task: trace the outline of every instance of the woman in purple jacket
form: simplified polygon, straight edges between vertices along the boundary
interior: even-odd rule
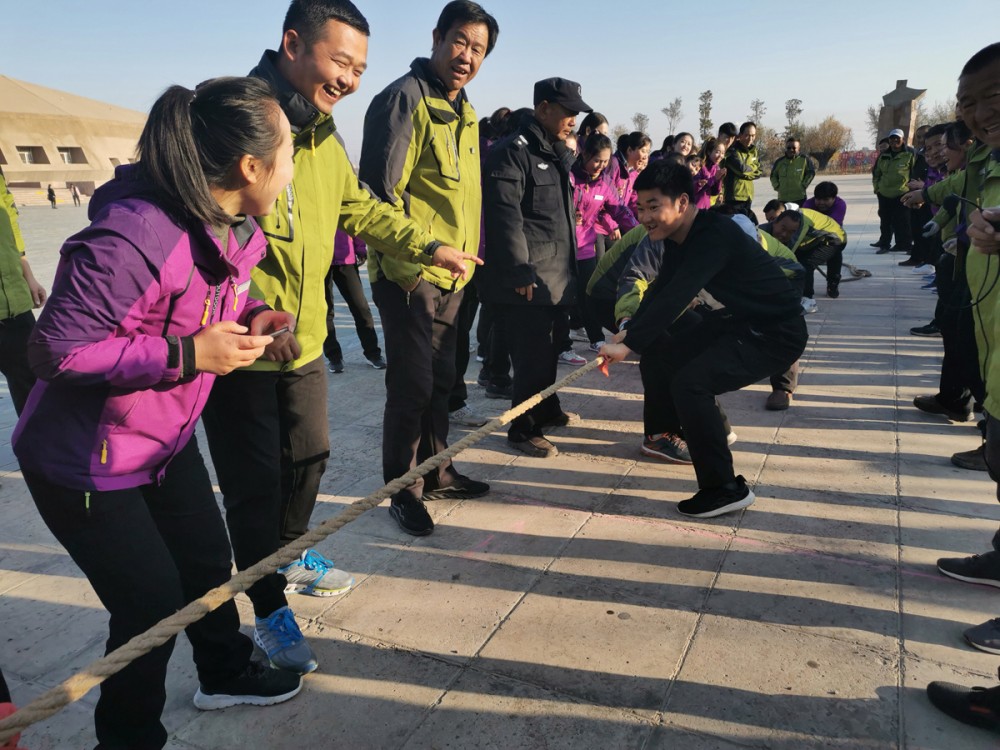
[[[586,286],[597,265],[596,247],[600,226],[609,237],[615,240],[619,239],[623,231],[628,231],[639,224],[632,213],[622,202],[616,185],[606,170],[612,156],[612,143],[608,137],[596,132],[590,136],[583,145],[581,153],[572,169],[571,180],[574,186],[574,204],[576,221],[578,298],[584,327],[590,342],[590,350],[597,351],[604,342],[604,334],[598,318],[587,304]]]
[[[248,299],[251,268],[265,256],[265,239],[251,216],[266,214],[293,174],[290,126],[267,84],[247,77],[209,80],[193,92],[177,85],[168,89],[152,107],[138,144],[139,163],[117,167],[114,179],[97,190],[88,208],[92,224],[64,243],[51,295],[28,344],[29,361],[38,378],[13,436],[14,450],[31,494],[46,525],[85,574],[110,615],[109,652],[231,577],[231,550],[209,478],[193,432],[215,377],[254,362],[273,338],[294,326],[294,317]],[[301,676],[251,662],[252,642],[240,633],[237,609],[231,600],[187,629],[200,682],[194,705],[205,710],[240,704],[268,705],[288,700],[301,689]],[[172,639],[103,682],[94,717],[100,748],[160,748],[168,736],[159,719],[165,700],[165,677]]]

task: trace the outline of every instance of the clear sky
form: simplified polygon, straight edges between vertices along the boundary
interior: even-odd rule
[[[746,119],[751,99],[763,99],[768,109],[762,122],[780,130],[785,123],[784,101],[801,98],[806,125],[832,114],[853,129],[857,146],[868,146],[865,111],[904,78],[911,87],[927,89],[927,104],[951,99],[962,63],[982,46],[996,41],[997,0],[952,0],[945,2],[878,3],[847,0],[802,3],[717,1],[706,3],[633,0],[624,3],[556,0],[484,0],[482,4],[497,17],[501,30],[498,45],[467,90],[481,117],[501,106],[529,106],[533,81],[558,75],[581,82],[585,100],[616,124],[630,125],[634,112],[647,113],[655,145],[667,134],[667,121],[659,111],[677,96],[683,99],[681,130],[696,131],[699,92],[713,90],[713,124]],[[190,86],[212,76],[246,74],[264,51],[277,46],[287,0],[120,0],[5,2],[2,11],[5,38],[0,53],[0,74],[142,111],[172,82]],[[445,0],[354,0],[372,25],[367,72],[357,93],[335,106],[334,116],[353,156],[359,152],[363,115],[371,96],[407,70],[413,58],[429,54],[432,29]]]

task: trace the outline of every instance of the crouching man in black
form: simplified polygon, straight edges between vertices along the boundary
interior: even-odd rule
[[[633,352],[639,352],[644,368],[652,374],[646,381],[646,399],[664,432],[683,435],[697,476],[699,492],[677,506],[681,514],[704,519],[751,506],[755,498],[742,476],[735,476],[726,431],[714,398],[787,369],[801,356],[808,338],[799,295],[772,257],[728,218],[698,209],[691,199],[694,191],[691,173],[685,166],[663,161],[651,164],[636,180],[639,221],[647,228],[650,241],[663,243],[662,269],[630,323],[600,353],[612,362],[619,362]],[[726,315],[709,317],[695,327],[669,339],[668,327],[685,311],[702,288],[726,307]]]

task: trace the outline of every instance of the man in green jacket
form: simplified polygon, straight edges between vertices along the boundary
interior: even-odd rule
[[[478,119],[464,88],[474,77],[497,41],[497,20],[471,0],[455,0],[444,7],[434,30],[431,57],[414,59],[409,72],[391,84],[374,98],[367,112],[359,176],[382,199],[393,204],[440,239],[474,256],[480,240],[481,190]],[[382,449],[384,481],[392,481],[447,447],[449,420],[448,398],[455,381],[457,322],[465,285],[475,267],[469,261],[467,277],[455,278],[452,273],[391,255],[383,242],[369,242],[369,268],[373,298],[381,314],[388,363]],[[422,500],[475,498],[488,493],[489,485],[460,475],[449,460],[434,471],[393,496],[389,512],[404,532],[418,536],[430,534],[435,526]]]
[[[873,186],[878,202],[878,212],[880,219],[880,236],[877,254],[882,254],[893,251],[910,253],[912,247],[912,239],[910,223],[909,210],[901,201],[901,197],[908,192],[908,184],[916,155],[912,148],[907,147],[903,140],[903,131],[895,128],[887,135],[889,148],[884,151],[876,161],[873,173]],[[894,236],[895,244],[891,244]]]
[[[458,279],[468,274],[468,262],[477,258],[436,241],[432,235],[359,184],[331,117],[332,106],[357,89],[366,66],[369,28],[366,19],[349,0],[293,0],[286,15],[280,50],[266,52],[251,74],[270,82],[293,129],[294,177],[270,214],[257,219],[268,239],[267,255],[253,271],[250,292],[290,319],[295,331],[276,336],[262,358],[252,366],[216,380],[203,418],[226,509],[226,517],[237,567],[244,570],[306,532],[330,451],[327,412],[327,386],[322,347],[326,334],[325,276],[331,264],[337,228],[381,247],[384,253],[422,265],[438,267]],[[286,590],[327,597],[347,591],[354,579],[311,549],[301,559],[257,583],[248,592],[257,617],[255,639],[275,666],[305,673],[319,666],[287,606]],[[271,329],[258,316],[250,322],[250,334],[267,334]]]
[[[815,269],[822,264],[827,264],[827,297],[838,298],[843,260],[842,254],[847,242],[846,232],[835,220],[819,212],[809,209],[802,209],[798,211],[784,211],[772,222],[770,234],[790,249],[806,271],[803,287],[803,306],[807,313],[815,311],[813,277]]]
[[[757,132],[756,125],[752,122],[744,122],[740,128],[739,133],[731,148],[726,152],[725,167],[727,172],[724,182],[724,201],[738,212],[748,215],[752,214],[752,202],[754,195],[754,181],[763,176],[755,143]]]
[[[777,199],[784,203],[791,202],[801,205],[807,197],[807,189],[815,175],[815,166],[809,157],[800,153],[801,144],[797,138],[790,138],[786,141],[785,154],[775,161],[770,174],[770,181],[777,194]]]
[[[35,279],[24,252],[24,242],[18,225],[18,216],[13,197],[7,187],[3,172],[0,168],[0,197],[3,209],[0,213],[0,371],[5,376],[16,414],[20,414],[36,379],[27,362],[26,345],[35,321],[32,308],[40,307],[46,299],[46,291]]]

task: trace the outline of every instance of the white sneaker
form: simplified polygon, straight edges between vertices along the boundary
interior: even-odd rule
[[[449,420],[458,424],[475,427],[481,427],[487,423],[489,419],[473,411],[467,405],[455,411],[449,413]]]
[[[584,328],[579,328],[570,330],[570,339],[574,341],[585,342],[589,342],[589,337],[586,332]]]
[[[935,267],[926,263],[913,268],[913,273],[922,275],[935,272]]]
[[[569,351],[560,352],[558,359],[558,364],[565,364],[573,366],[582,366],[587,364],[587,360],[570,349]]]
[[[347,592],[354,584],[354,577],[350,574],[334,567],[334,563],[310,548],[301,554],[299,559],[276,570],[286,578],[285,593],[299,593],[321,597],[335,596]]]
[[[805,314],[810,314],[814,313],[818,311],[818,306],[814,299],[805,297],[803,297],[801,301],[801,305],[803,309]]]
[[[593,352],[599,353],[601,349],[606,343],[602,341],[600,342],[596,342],[590,343],[588,349]]]
[[[738,436],[734,431],[730,430],[730,431],[727,435],[727,445],[732,446],[738,440]]]

